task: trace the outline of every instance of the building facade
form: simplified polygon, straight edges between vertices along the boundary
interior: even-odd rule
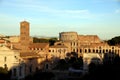
[[[17,79],[15,78],[19,79],[23,79],[25,76],[25,65],[23,60],[20,56],[20,51],[18,50],[16,50],[11,47],[10,48],[5,45],[1,45],[0,48],[0,67],[2,67],[8,70],[9,72],[10,70],[12,74],[11,77],[13,79]]]

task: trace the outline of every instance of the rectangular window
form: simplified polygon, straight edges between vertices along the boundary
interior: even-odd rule
[[[14,67],[13,72],[13,76],[17,76],[17,71]]]
[[[20,65],[19,70],[19,76],[22,76],[22,67]]]
[[[51,50],[48,51],[51,52]]]
[[[7,61],[7,57],[5,56],[4,58],[4,62],[6,62]]]

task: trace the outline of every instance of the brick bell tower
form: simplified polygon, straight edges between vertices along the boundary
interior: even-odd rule
[[[24,52],[28,51],[29,49],[30,36],[29,31],[30,30],[29,25],[30,25],[29,22],[25,21],[21,21],[23,22],[20,22],[20,38],[21,50]]]

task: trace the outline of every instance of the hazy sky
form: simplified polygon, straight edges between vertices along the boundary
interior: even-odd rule
[[[31,35],[50,36],[58,36],[59,34],[59,32],[68,31],[75,31],[79,33],[77,34],[90,35],[97,35],[102,39],[109,39],[115,36],[119,36],[120,34],[120,0],[0,0],[0,34],[9,35],[19,35],[19,23],[24,20],[30,22],[30,29]]]

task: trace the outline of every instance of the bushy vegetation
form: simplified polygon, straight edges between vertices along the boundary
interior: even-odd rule
[[[25,78],[25,80],[50,80],[55,77],[54,73],[50,72],[45,72],[37,71],[34,75],[30,75]]]
[[[5,68],[0,67],[0,80],[10,80],[10,77],[11,75],[9,71],[6,70],[8,69],[3,69]]]
[[[81,80],[120,80],[119,73],[120,75],[120,58],[117,54],[112,60],[110,58],[108,61],[108,58],[106,62],[105,60],[102,65],[97,65],[93,63],[92,62],[89,66],[89,74],[85,75],[82,79],[81,77]]]
[[[120,45],[120,36],[116,36],[118,37],[115,37],[107,41],[108,44],[111,45]]]
[[[83,61],[82,57],[78,58],[77,55],[77,53],[73,52],[69,53],[68,52],[66,59],[62,59],[58,61],[57,66],[54,68],[57,70],[67,70],[71,67],[75,69],[81,69],[83,66]]]
[[[54,45],[55,42],[58,41],[57,38],[50,38],[48,39],[44,38],[40,38],[34,37],[33,39],[33,43],[49,43],[50,45]]]

